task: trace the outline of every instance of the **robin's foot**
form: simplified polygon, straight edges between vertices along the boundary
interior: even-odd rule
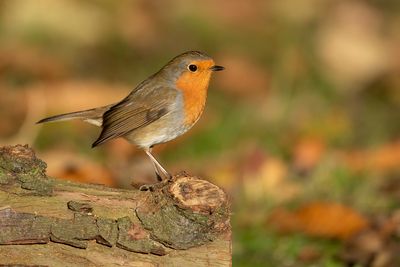
[[[148,191],[153,192],[154,190],[154,188],[155,184],[152,184],[148,185],[144,185],[140,186],[139,190],[142,191]]]
[[[139,187],[139,190],[142,191],[148,191],[152,192],[156,190],[155,189],[162,187],[166,184],[170,182],[172,180],[172,176],[168,177],[170,178],[164,179],[156,183],[147,185],[143,185]]]
[[[163,179],[167,181],[167,182],[172,180],[173,176],[171,174],[167,173],[165,179]]]
[[[155,166],[155,172],[157,181],[161,182],[165,180],[170,180],[172,179],[172,175],[168,172],[162,172],[161,174]]]
[[[156,174],[157,181],[161,182],[163,180],[161,176],[157,171]]]

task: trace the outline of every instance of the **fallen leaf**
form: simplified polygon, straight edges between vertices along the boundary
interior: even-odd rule
[[[301,140],[296,144],[294,148],[293,155],[294,167],[298,170],[302,172],[307,171],[313,168],[318,164],[322,157],[325,151],[325,143],[319,138],[306,138]]]
[[[385,172],[400,169],[400,141],[397,142],[385,144],[379,147],[374,148],[365,150],[356,150],[348,152],[342,154],[342,157],[347,165],[352,169],[356,171],[372,171]]]
[[[333,238],[345,240],[368,227],[369,221],[359,213],[351,208],[338,203],[322,202],[307,203],[294,211],[289,211],[282,209],[278,209],[269,216],[268,224],[272,226],[281,232],[301,232],[313,236],[328,238]]]

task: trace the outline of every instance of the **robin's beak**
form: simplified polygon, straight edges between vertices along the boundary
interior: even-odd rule
[[[213,65],[215,66],[210,67],[209,69],[213,71],[221,71],[225,69],[223,66]]]

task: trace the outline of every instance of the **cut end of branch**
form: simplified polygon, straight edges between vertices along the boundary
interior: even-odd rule
[[[181,208],[193,210],[191,211],[204,214],[212,214],[223,205],[226,201],[226,196],[224,192],[219,188],[215,185],[205,180],[200,179],[195,177],[181,175],[176,178],[173,184],[169,188],[169,193],[173,196],[177,203]]]

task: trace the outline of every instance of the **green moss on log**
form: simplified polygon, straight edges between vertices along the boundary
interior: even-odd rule
[[[132,223],[128,216],[118,219],[118,224],[119,234],[117,242],[117,246],[124,249],[135,252],[144,253],[151,253],[157,255],[163,255],[167,254],[166,249],[160,244],[150,239],[150,235],[141,225]]]
[[[30,190],[26,193],[44,196],[52,194],[52,184],[45,174],[47,165],[41,160],[36,157],[32,149],[27,146],[18,145],[14,146],[0,147],[0,184],[13,184],[18,183],[22,189]]]

